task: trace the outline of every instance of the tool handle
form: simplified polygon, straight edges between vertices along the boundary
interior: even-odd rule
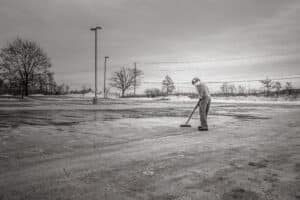
[[[201,100],[200,98],[199,100],[195,106],[193,110],[185,124],[188,124],[193,115],[195,111],[198,107]]]

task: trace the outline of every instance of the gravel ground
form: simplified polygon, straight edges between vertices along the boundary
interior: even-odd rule
[[[0,101],[0,199],[132,199],[189,199],[258,200],[262,199],[295,200],[300,198],[300,105],[277,105],[237,103],[213,103],[209,117],[210,130],[206,132],[196,131],[200,120],[196,114],[191,122],[193,128],[179,128],[193,107],[194,102],[143,101],[123,100],[101,100],[98,105],[91,105],[89,101],[53,98],[41,99],[36,98],[23,101]]]

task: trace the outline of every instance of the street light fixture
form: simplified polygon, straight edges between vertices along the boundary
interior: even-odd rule
[[[90,29],[90,30],[95,32],[95,96],[93,100],[93,104],[97,104],[97,30],[101,30],[102,28],[100,26],[96,26],[96,27]]]

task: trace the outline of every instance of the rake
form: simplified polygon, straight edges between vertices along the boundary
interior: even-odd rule
[[[190,126],[189,122],[193,115],[195,111],[198,107],[201,100],[200,98],[199,100],[195,106],[187,121],[186,120],[185,124],[181,124],[180,127],[191,127],[191,124]]]

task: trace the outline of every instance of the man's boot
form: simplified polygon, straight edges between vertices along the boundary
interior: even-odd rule
[[[201,131],[208,131],[208,128],[198,127],[198,130]]]

